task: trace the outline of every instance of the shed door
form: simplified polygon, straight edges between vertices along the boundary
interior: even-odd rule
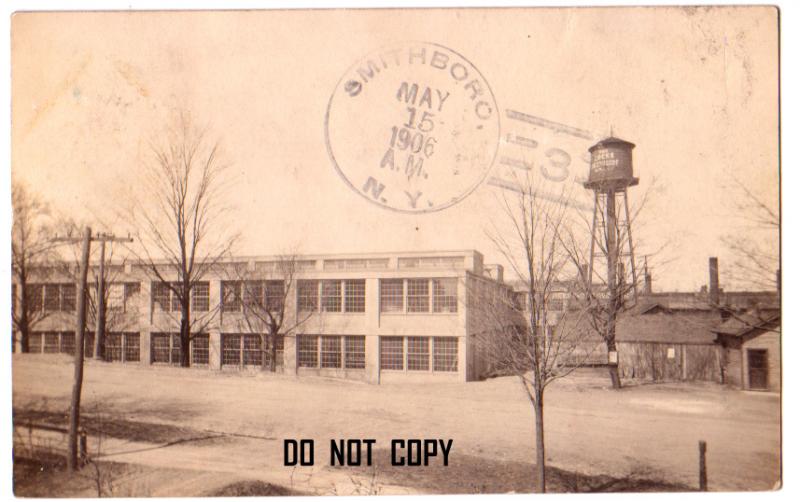
[[[763,390],[767,389],[767,350],[761,349],[747,349],[749,377],[749,385],[750,389],[759,390]]]

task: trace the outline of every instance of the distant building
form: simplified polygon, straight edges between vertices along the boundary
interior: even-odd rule
[[[483,256],[474,251],[299,256],[296,261],[297,275],[290,288],[286,326],[302,321],[292,334],[279,340],[277,363],[284,374],[317,375],[359,379],[374,383],[401,380],[440,380],[467,381],[481,378],[486,366],[479,347],[473,341],[475,312],[467,298],[479,298],[478,290],[511,297],[511,288],[503,283],[503,267],[483,264]],[[191,343],[191,365],[216,370],[259,368],[261,361],[261,337],[245,320],[244,301],[269,301],[269,292],[283,285],[275,257],[237,257],[224,263],[192,288],[192,314],[201,324]],[[167,284],[154,281],[142,264],[109,264],[112,275],[105,358],[110,361],[147,365],[175,365],[179,363],[179,326],[180,306]],[[56,270],[40,270],[41,280],[30,288],[38,308],[51,314],[38,323],[30,339],[31,353],[74,353],[75,346],[76,285]],[[92,354],[94,325],[89,319],[85,353]],[[247,298],[253,284],[259,285],[259,299]],[[165,265],[166,280],[178,280]]]
[[[743,350],[728,336],[736,321],[754,308],[767,315],[780,314],[778,293],[771,291],[724,291],[720,289],[716,259],[710,261],[709,286],[705,286],[698,292],[653,292],[650,274],[645,276],[644,289],[639,295],[637,304],[618,315],[616,327],[617,358],[620,374],[623,378],[651,380],[704,380],[742,385],[743,380],[731,376],[731,372],[745,376],[748,366],[725,368],[730,364],[736,365],[738,355],[729,351]],[[572,356],[575,364],[600,366],[608,363],[608,351],[602,338],[592,330],[589,322],[584,320],[581,324],[582,333],[590,334],[582,349]],[[780,337],[770,335],[754,343],[767,342],[773,344],[769,355],[772,364],[780,355],[777,344]],[[755,333],[744,334],[744,340]],[[724,339],[728,346],[720,345]],[[573,305],[573,310],[580,307]]]
[[[722,349],[721,362],[723,369],[723,382],[747,390],[760,390],[781,391],[781,345],[780,336],[781,332],[780,313],[774,310],[764,311],[755,309],[729,319],[714,329],[716,340]]]

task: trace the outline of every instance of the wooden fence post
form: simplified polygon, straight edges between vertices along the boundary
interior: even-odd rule
[[[700,491],[707,491],[707,480],[706,457],[706,452],[707,450],[705,441],[701,440],[699,443],[699,487]]]

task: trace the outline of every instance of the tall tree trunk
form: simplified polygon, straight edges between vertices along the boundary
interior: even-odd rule
[[[621,389],[621,380],[619,374],[619,369],[618,360],[619,356],[615,339],[606,340],[607,349],[609,354],[612,352],[616,353],[616,362],[608,361],[608,368],[610,380],[611,380],[612,388],[617,389]]]
[[[606,194],[607,254],[608,314],[605,339],[609,353],[617,351],[615,338],[616,332],[616,316],[619,306],[619,296],[617,270],[618,265],[617,226],[615,191],[611,189]],[[613,389],[621,388],[617,362],[612,362],[609,357],[608,365],[609,373]]]
[[[536,468],[535,489],[536,493],[545,493],[546,489],[546,477],[545,470],[546,464],[544,434],[544,420],[543,391],[536,391],[537,395],[534,403],[535,414],[536,456]]]
[[[182,307],[180,334],[180,365],[183,367],[190,367],[190,340],[189,317],[189,311],[188,306],[184,305]]]
[[[29,342],[29,325],[28,308],[27,293],[25,290],[27,284],[21,282],[19,287],[20,289],[20,318],[19,322],[20,340],[20,353],[27,353],[30,351]]]
[[[27,327],[26,326],[20,329],[20,353],[29,353],[29,336]]]
[[[274,373],[277,368],[277,359],[276,361],[277,353],[277,333],[273,332],[271,335],[270,354],[270,371]]]
[[[260,337],[261,341],[261,366],[262,370],[268,369],[268,359],[267,354],[269,339],[268,335],[262,333]]]

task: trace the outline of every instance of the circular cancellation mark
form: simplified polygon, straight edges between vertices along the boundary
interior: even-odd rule
[[[437,211],[455,204],[471,193],[483,180],[492,166],[499,144],[500,124],[496,101],[490,87],[479,71],[467,59],[447,47],[427,42],[405,42],[386,47],[367,55],[349,68],[337,85],[329,101],[325,123],[327,150],[340,176],[357,193],[381,207],[401,212],[418,213]]]

